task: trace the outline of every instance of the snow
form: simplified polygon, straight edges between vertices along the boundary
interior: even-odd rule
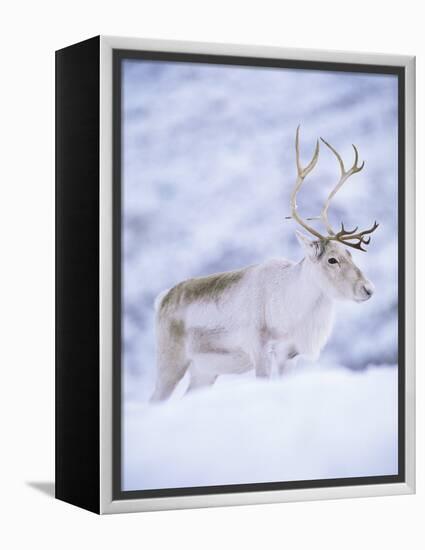
[[[392,367],[370,368],[362,372],[333,368],[311,369],[302,369],[278,380],[264,381],[241,377],[223,381],[212,389],[198,390],[184,397],[177,396],[162,404],[128,403],[125,409],[123,466],[123,490],[132,490],[302,480],[397,474],[397,371]]]

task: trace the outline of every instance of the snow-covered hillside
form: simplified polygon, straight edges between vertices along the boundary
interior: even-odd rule
[[[278,381],[260,382],[252,378],[240,378],[236,384],[223,382],[212,389],[200,390],[182,399],[177,397],[161,405],[127,403],[124,418],[123,489],[129,490],[174,487],[213,485],[397,474],[397,382],[396,369],[389,367],[369,368],[361,373],[345,369],[315,370],[303,370]]]

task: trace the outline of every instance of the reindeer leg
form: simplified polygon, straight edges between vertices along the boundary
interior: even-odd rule
[[[285,349],[284,353],[278,356],[278,370],[279,376],[281,376],[288,372],[288,371],[297,364],[299,356],[298,351],[294,347],[290,347]]]
[[[202,374],[195,371],[190,371],[190,382],[186,393],[190,393],[194,390],[199,389],[205,387],[212,386],[215,382],[218,376],[214,374]]]
[[[187,363],[181,368],[175,369],[171,374],[168,372],[162,372],[158,374],[155,387],[154,392],[150,399],[150,402],[156,402],[164,400],[169,398],[179,382],[183,377],[188,367],[189,363]]]
[[[266,351],[265,347],[263,347],[260,352],[256,355],[255,360],[255,373],[257,378],[270,378],[271,374],[271,357]]]

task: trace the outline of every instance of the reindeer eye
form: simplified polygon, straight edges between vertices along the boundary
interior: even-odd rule
[[[332,257],[328,259],[328,263],[333,264],[334,264],[338,263],[337,259],[336,259]]]

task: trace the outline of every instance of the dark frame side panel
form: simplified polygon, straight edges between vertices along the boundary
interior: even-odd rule
[[[375,65],[316,61],[303,61],[287,59],[275,59],[218,55],[115,49],[113,53],[113,216],[113,463],[113,477],[112,484],[114,500],[234,493],[244,493],[258,491],[270,491],[286,489],[317,488],[380,484],[401,483],[405,481],[405,272],[406,268],[405,261],[405,68],[400,66]],[[121,84],[122,80],[121,69],[123,59],[133,59],[269,67],[369,73],[397,75],[398,81],[398,209],[399,231],[399,278],[398,283],[399,293],[398,314],[399,355],[398,372],[398,457],[399,475],[310,480],[287,482],[160,489],[156,490],[122,491],[121,486],[121,358]]]
[[[56,331],[55,335],[56,447],[55,452],[56,498],[98,513],[100,509],[99,424],[99,242],[99,83],[100,37],[96,37],[56,52],[56,225]]]

